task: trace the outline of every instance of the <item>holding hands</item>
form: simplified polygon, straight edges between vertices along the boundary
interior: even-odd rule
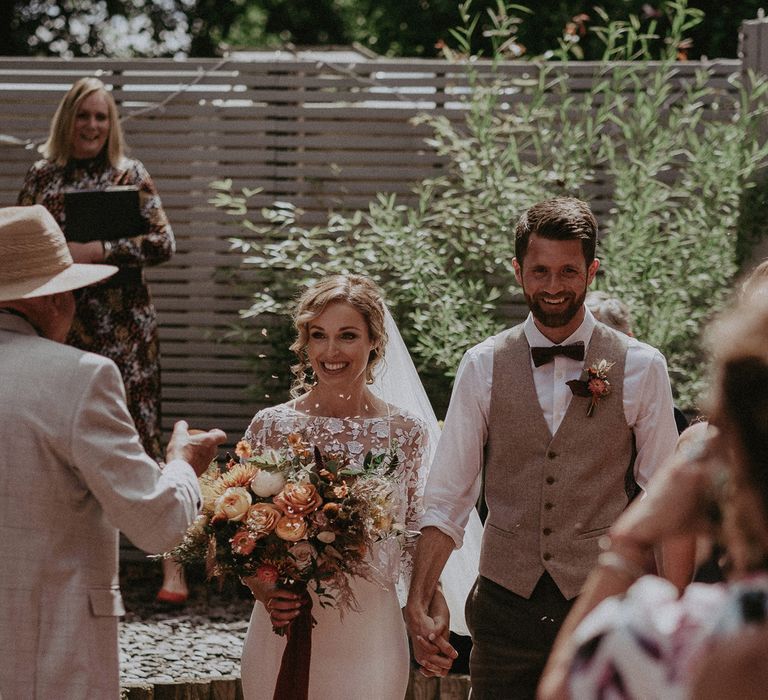
[[[446,676],[458,654],[449,641],[449,613],[448,606],[439,587],[435,591],[429,605],[425,608],[414,600],[410,600],[404,611],[407,628],[413,644],[414,657],[420,667],[420,672],[427,677],[439,677]]]

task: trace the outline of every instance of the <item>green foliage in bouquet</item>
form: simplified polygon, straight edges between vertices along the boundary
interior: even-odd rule
[[[524,9],[502,3],[482,18],[472,14],[470,1],[460,6],[463,25],[452,32],[456,45],[445,54],[466,66],[470,80],[463,123],[425,112],[416,121],[433,129],[427,144],[447,162],[440,176],[416,184],[414,203],[405,204],[394,195],[380,194],[366,211],[332,214],[325,226],[302,227],[298,210],[285,201],[261,212],[262,223],[251,221],[247,191],[235,192],[230,181],[215,182],[212,203],[241,220],[246,235],[232,239],[234,248],[243,253],[243,266],[271,271],[270,284],[254,293],[252,306],[241,313],[245,322],[260,314],[286,311],[299,287],[332,272],[364,272],[381,284],[419,368],[454,375],[463,351],[511,322],[502,312],[517,290],[512,267],[514,224],[522,212],[536,201],[563,194],[589,199],[589,188],[598,180],[611,190],[614,207],[600,223],[604,233],[599,251],[603,266],[596,286],[622,298],[632,309],[637,337],[660,348],[668,358],[678,405],[693,409],[701,390],[703,366],[698,340],[702,326],[724,302],[741,252],[736,228],[745,205],[761,200],[742,196],[768,155],[757,128],[766,110],[766,83],[761,78],[733,76],[737,98],[715,86],[706,67],[686,78],[677,59],[687,32],[702,20],[701,13],[679,0],[663,4],[669,27],[662,59],[652,61],[650,45],[659,46],[655,22],[609,21],[592,28],[605,47],[589,89],[580,93],[570,90],[569,60],[578,55],[578,36],[566,36],[555,53],[562,61],[532,62],[526,78],[511,77],[500,70],[522,20],[513,12]],[[494,53],[481,71],[476,59],[468,60],[473,35],[480,30],[493,41]]]

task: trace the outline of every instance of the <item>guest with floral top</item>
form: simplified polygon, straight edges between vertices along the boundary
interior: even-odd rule
[[[143,273],[143,267],[167,261],[175,251],[175,239],[153,181],[142,163],[125,155],[125,143],[114,98],[101,81],[90,76],[75,82],[62,99],[53,118],[49,136],[43,148],[44,159],[35,162],[28,171],[18,198],[19,205],[43,204],[66,234],[65,192],[103,190],[117,186],[131,186],[138,189],[142,227],[129,237],[112,240],[93,240],[85,243],[68,242],[72,258],[79,263],[107,263],[119,267],[119,273],[106,282],[81,290],[77,298],[76,317],[67,341],[70,345],[111,358],[120,370],[126,389],[128,407],[146,452],[158,461],[162,460],[161,434],[159,345],[156,313]],[[164,564],[164,582],[158,598],[162,601],[180,603],[186,599],[187,589],[181,570],[171,562]]]
[[[768,608],[768,365],[768,299],[764,288],[747,296],[710,331],[716,371],[709,429],[683,432],[676,455],[649,485],[648,497],[633,504],[613,526],[582,595],[562,628],[539,689],[539,700],[570,698],[673,698],[700,697],[701,680],[694,694],[692,684],[710,662],[716,649],[733,642],[766,638]],[[664,537],[715,532],[722,538],[731,564],[726,584],[690,584],[680,598],[671,583],[642,573],[648,552]],[[752,653],[755,644],[746,643],[744,654]]]

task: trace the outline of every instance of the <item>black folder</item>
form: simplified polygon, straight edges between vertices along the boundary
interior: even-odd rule
[[[71,191],[64,194],[65,216],[65,233],[67,241],[83,243],[94,240],[113,240],[141,235],[147,231],[147,221],[141,216],[138,189],[134,187],[116,187],[104,190]]]

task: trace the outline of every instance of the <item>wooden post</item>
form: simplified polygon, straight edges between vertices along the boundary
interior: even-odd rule
[[[742,72],[746,73],[749,69],[768,75],[768,19],[761,10],[755,20],[746,20],[742,22],[739,34],[739,56],[742,61]]]
[[[761,8],[756,19],[743,21],[739,33],[739,57],[742,63],[742,79],[745,86],[750,86],[749,72],[753,73],[758,78],[768,78],[768,19]],[[768,236],[752,248],[751,262],[747,264],[748,268],[752,267],[768,256]],[[768,138],[768,117],[763,117],[760,121],[760,131],[763,142]],[[766,188],[766,173],[764,169],[756,174],[757,187]]]
[[[739,34],[739,57],[742,63],[741,73],[744,84],[749,88],[750,84],[749,74],[754,73],[757,79],[768,79],[768,17],[760,10],[758,18],[754,20],[746,20],[742,22]],[[764,118],[761,121],[761,130],[763,141],[768,137],[768,119]]]
[[[742,63],[741,73],[744,84],[750,87],[749,72],[754,73],[757,78],[768,78],[768,18],[761,9],[756,20],[746,20],[742,22],[739,33],[739,57]],[[761,125],[763,139],[768,138],[768,119],[763,119]]]

